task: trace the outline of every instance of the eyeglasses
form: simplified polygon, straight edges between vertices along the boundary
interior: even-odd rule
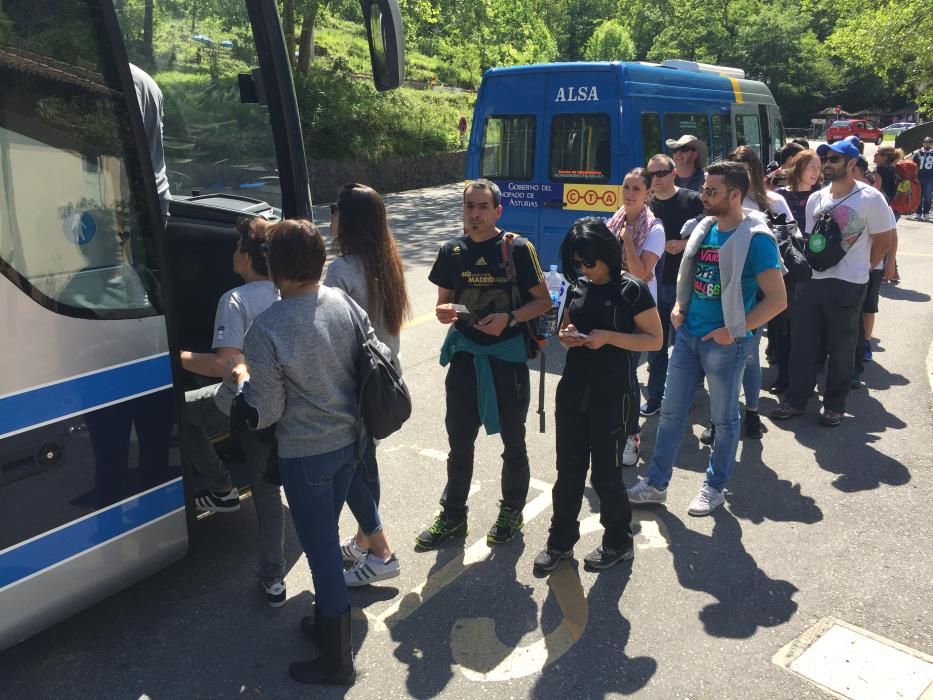
[[[676,153],[683,152],[693,152],[697,149],[687,146],[681,146],[681,147],[674,148],[672,152],[676,154]]]
[[[824,163],[828,162],[834,164],[841,162],[845,160],[845,156],[838,155],[836,156],[820,157],[820,162]]]
[[[723,187],[715,188],[706,186],[701,188],[701,193],[706,195],[708,197],[713,197],[718,192],[722,190],[733,190],[737,188],[733,187]]]
[[[586,261],[575,258],[573,261],[574,267],[579,270],[580,269],[593,269],[596,265],[596,261]]]
[[[647,171],[648,175],[652,178],[660,178],[665,177],[669,175],[673,172],[673,169],[664,169],[666,170],[651,171]]]

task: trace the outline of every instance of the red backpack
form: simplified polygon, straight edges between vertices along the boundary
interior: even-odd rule
[[[910,214],[916,211],[920,204],[921,198],[921,190],[918,178],[918,166],[914,161],[905,159],[897,162],[894,166],[896,187],[895,195],[889,203],[892,210],[898,214]]]

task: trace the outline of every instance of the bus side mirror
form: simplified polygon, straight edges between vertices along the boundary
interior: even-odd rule
[[[360,0],[370,51],[375,86],[377,90],[384,91],[396,88],[401,85],[404,72],[404,36],[398,0]]]

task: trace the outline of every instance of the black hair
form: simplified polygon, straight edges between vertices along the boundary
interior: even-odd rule
[[[637,167],[632,169],[625,174],[625,178],[630,175],[640,177],[645,185],[646,189],[650,190],[652,185],[652,177],[646,169],[642,167]]]
[[[601,217],[584,217],[574,222],[569,229],[560,246],[560,257],[564,276],[571,284],[581,276],[574,265],[574,256],[587,263],[604,262],[609,269],[611,279],[616,280],[621,276],[622,264],[621,246],[617,237],[608,227]]]
[[[776,158],[777,164],[782,167],[791,157],[805,150],[804,146],[796,142],[791,142],[784,145],[778,152]]]
[[[467,192],[471,189],[489,190],[492,194],[493,206],[496,208],[500,206],[501,202],[501,191],[498,185],[494,182],[485,178],[480,178],[467,184],[463,192],[464,202]]]
[[[714,163],[706,168],[707,175],[714,175],[722,177],[726,187],[730,187],[739,191],[743,200],[749,192],[750,186],[750,178],[748,172],[742,164],[734,161],[725,160]]]
[[[796,143],[803,146],[804,150],[810,150],[811,148],[809,141],[805,138],[801,137],[797,137],[793,139],[792,138],[791,143]]]

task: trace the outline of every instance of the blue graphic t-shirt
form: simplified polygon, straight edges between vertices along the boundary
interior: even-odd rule
[[[690,334],[701,337],[712,331],[725,325],[721,301],[721,283],[719,263],[719,250],[735,230],[720,231],[715,223],[706,236],[696,256],[692,297],[684,326]],[[743,300],[746,314],[755,306],[758,288],[757,275],[768,269],[780,269],[777,246],[768,235],[759,234],[752,236],[741,279]]]

